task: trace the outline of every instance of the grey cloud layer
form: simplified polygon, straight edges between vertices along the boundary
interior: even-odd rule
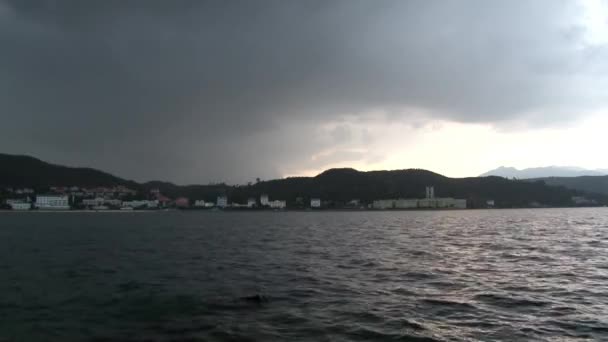
[[[137,179],[163,178],[181,182],[216,180],[240,181],[276,176],[281,165],[303,165],[318,150],[332,147],[330,143],[314,144],[316,126],[348,114],[355,115],[380,108],[394,114],[393,119],[407,119],[401,108],[421,108],[434,117],[466,122],[499,122],[527,116],[543,125],[575,116],[579,110],[604,104],[603,78],[605,48],[584,46],[579,17],[582,10],[574,3],[547,1],[230,1],[0,1],[0,119],[0,144],[9,152],[27,153],[72,164],[96,166]],[[347,139],[349,131],[335,131],[336,139]]]

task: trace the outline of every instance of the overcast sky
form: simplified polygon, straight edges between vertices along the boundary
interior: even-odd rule
[[[243,1],[0,0],[0,152],[26,154],[56,163],[97,168],[140,181],[158,179],[180,183],[239,182],[295,175],[313,175],[327,168],[348,166],[363,170],[380,169],[425,168],[453,177],[474,176],[501,165],[524,167],[552,165],[572,165],[590,168],[608,168],[606,131],[608,127],[608,0],[546,1],[355,0]]]

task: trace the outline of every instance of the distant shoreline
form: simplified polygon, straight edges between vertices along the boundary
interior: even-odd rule
[[[163,210],[155,210],[157,211],[149,210],[0,210],[0,213],[8,212],[11,213],[118,213],[116,212],[125,213],[132,213],[137,212],[135,213],[152,212],[159,212]]]
[[[243,210],[237,209],[215,210],[189,209],[151,210],[0,210],[0,213],[89,213],[93,214],[100,213],[172,213],[178,212],[185,213],[191,213],[195,212],[202,213],[220,213],[224,212],[231,213],[276,213],[299,212],[315,213],[324,212],[433,212],[458,211],[497,210],[510,210],[533,209],[574,209],[597,208],[607,208],[600,206],[589,206],[587,207],[539,207],[535,208],[531,207],[509,208],[439,208],[435,209],[431,208],[393,209],[303,209],[264,210]]]

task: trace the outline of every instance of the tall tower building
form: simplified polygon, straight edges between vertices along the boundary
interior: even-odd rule
[[[433,199],[434,197],[434,186],[427,186],[426,189],[426,198],[429,199]]]

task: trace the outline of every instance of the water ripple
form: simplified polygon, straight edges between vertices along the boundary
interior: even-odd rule
[[[436,211],[405,212],[217,213],[183,212],[137,215],[35,214],[29,215],[0,215],[0,341],[365,341],[374,340],[419,341],[541,341],[608,340],[608,209]]]

